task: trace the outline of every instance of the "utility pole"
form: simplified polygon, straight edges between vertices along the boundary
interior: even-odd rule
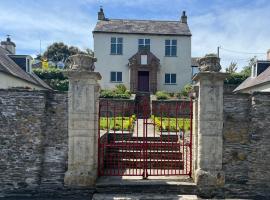
[[[220,50],[221,46],[218,46],[217,49],[217,57],[220,58]]]

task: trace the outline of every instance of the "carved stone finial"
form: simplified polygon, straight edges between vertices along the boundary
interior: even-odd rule
[[[220,59],[220,58],[216,56],[218,55],[213,54],[209,54],[204,57],[200,58],[198,61],[199,66],[199,70],[203,72],[219,72],[221,70]]]
[[[71,62],[70,67],[69,65],[70,70],[83,71],[94,71],[95,67],[94,62],[98,61],[97,60],[97,59],[89,55],[85,54],[77,54],[69,57],[69,58]]]

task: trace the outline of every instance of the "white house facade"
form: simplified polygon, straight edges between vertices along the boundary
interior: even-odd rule
[[[122,83],[133,92],[150,92],[154,93],[158,90],[162,90],[170,92],[180,91],[184,85],[191,82],[192,71],[191,68],[191,34],[187,22],[187,18],[184,11],[180,21],[164,21],[142,20],[106,19],[104,15],[102,8],[99,13],[99,20],[93,32],[94,42],[94,53],[97,58],[96,67],[96,71],[100,72],[102,76],[101,85],[102,89],[114,88],[116,84]]]

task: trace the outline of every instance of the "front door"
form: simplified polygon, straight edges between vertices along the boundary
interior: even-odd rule
[[[147,71],[138,71],[138,91],[145,92],[149,92],[149,72]]]

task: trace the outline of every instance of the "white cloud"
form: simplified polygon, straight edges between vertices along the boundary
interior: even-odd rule
[[[214,12],[199,16],[195,16],[190,19],[190,25],[193,35],[192,41],[193,53],[194,56],[200,56],[210,52],[216,52],[217,46],[221,45],[224,48],[244,52],[266,52],[269,47],[270,41],[269,33],[270,31],[269,23],[270,13],[270,4],[252,8],[246,7],[227,9],[218,9]],[[232,61],[236,61],[239,65],[238,67],[240,68],[247,64],[249,58],[253,56],[252,54],[241,54],[229,52],[221,49],[220,53],[221,55],[223,67],[225,67]],[[265,59],[265,55],[258,54],[257,56],[262,59]]]
[[[130,0],[82,0],[74,1],[70,0],[62,1],[33,1],[17,0],[1,1],[0,8],[0,36],[2,40],[6,34],[11,34],[14,41],[16,42],[19,52],[26,52],[32,54],[38,53],[39,49],[39,41],[41,38],[43,50],[51,43],[57,41],[62,41],[70,45],[74,45],[83,48],[89,47],[92,48],[93,43],[91,30],[92,31],[95,25],[98,6],[103,4],[107,17],[118,18],[140,18],[163,19],[170,19],[174,20],[179,19],[181,10],[186,9],[188,16],[188,20],[192,33],[192,56],[201,56],[210,52],[216,52],[216,48],[220,45],[224,48],[229,49],[248,52],[265,52],[269,48],[270,40],[269,34],[270,30],[269,22],[270,14],[270,2],[263,0],[258,0],[254,3],[238,0],[232,2],[219,0],[214,3],[206,1],[192,0],[174,0],[170,1],[158,0],[147,1],[141,0],[132,1]],[[222,63],[224,67],[231,61],[236,61],[242,67],[245,63],[253,55],[231,53],[221,50]],[[259,57],[264,58],[264,54]]]

